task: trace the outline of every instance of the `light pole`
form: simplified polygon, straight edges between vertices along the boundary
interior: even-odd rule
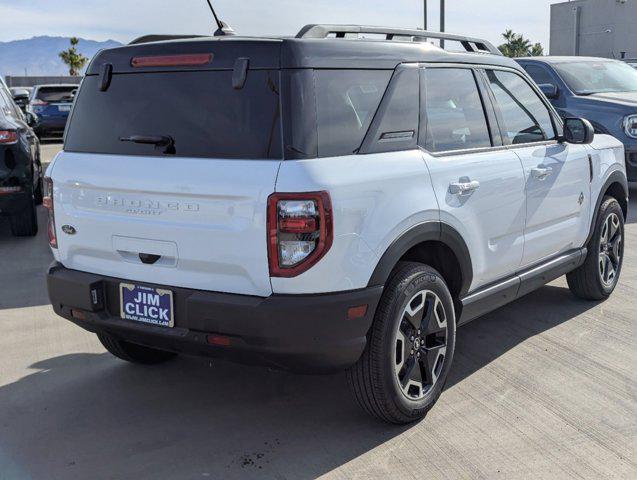
[[[428,28],[428,0],[424,0],[424,30],[426,31]]]
[[[445,0],[440,0],[440,32],[445,32]],[[441,48],[445,49],[444,48],[445,44],[444,39],[441,39],[440,44]]]

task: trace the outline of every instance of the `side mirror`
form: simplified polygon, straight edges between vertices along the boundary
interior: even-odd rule
[[[36,123],[36,118],[34,114],[28,111],[24,113],[26,114],[25,115],[26,123],[31,127],[35,125]]]
[[[594,136],[594,129],[592,125],[588,120],[579,118],[566,118],[564,122],[564,130],[563,141],[573,144],[589,144],[593,142]]]
[[[543,94],[549,99],[554,99],[558,98],[559,94],[559,90],[557,86],[553,84],[540,84],[539,87]]]

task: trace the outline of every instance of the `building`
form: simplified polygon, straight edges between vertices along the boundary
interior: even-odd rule
[[[619,59],[624,58],[637,58],[637,0],[577,0],[559,3],[551,5],[551,26],[550,55],[570,55],[593,56]]]
[[[82,76],[6,76],[5,81],[8,87],[32,87],[37,85],[52,84],[78,84],[82,81]]]

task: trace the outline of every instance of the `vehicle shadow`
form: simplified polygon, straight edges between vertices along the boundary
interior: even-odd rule
[[[125,364],[104,353],[74,353],[38,362],[31,367],[35,372],[0,388],[0,469],[9,479],[40,478],[86,479],[121,478],[183,479],[192,478],[278,478],[311,479],[331,471],[416,426],[396,427],[373,420],[362,413],[349,395],[344,375],[322,376],[300,376],[259,368],[185,357],[161,366],[144,367]],[[442,402],[466,378],[529,338],[549,330],[594,307],[595,303],[577,301],[566,288],[549,286],[459,330],[455,362]]]
[[[49,248],[46,234],[47,222],[47,213],[45,207],[38,207],[38,224],[39,232],[37,236],[31,238],[27,237],[23,238],[13,237],[7,219],[0,218],[0,310],[46,305],[50,303],[48,298],[45,280],[46,269],[53,259]]]

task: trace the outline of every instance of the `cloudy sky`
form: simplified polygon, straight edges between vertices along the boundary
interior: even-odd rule
[[[73,35],[96,40],[114,39],[125,43],[139,35],[150,33],[207,33],[212,31],[211,17],[205,0],[0,0],[0,42],[40,35],[65,36]],[[409,27],[422,27],[422,0],[212,0],[220,16],[242,34],[253,35],[290,35],[296,33],[302,25],[309,23],[352,23]],[[541,41],[548,48],[550,7],[557,0],[447,0],[447,31],[482,37],[499,43],[501,32],[508,28],[524,34],[534,42]],[[430,30],[438,30],[439,0],[430,0]]]

